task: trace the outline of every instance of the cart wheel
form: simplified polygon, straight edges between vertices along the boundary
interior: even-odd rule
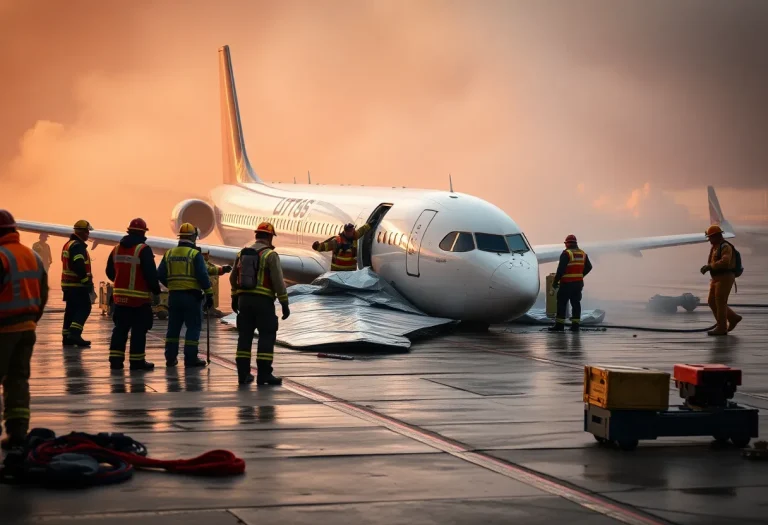
[[[638,439],[629,439],[625,440],[621,440],[617,441],[617,444],[620,449],[624,451],[632,451],[637,447],[638,443]]]
[[[608,440],[605,438],[594,435],[593,436],[595,439],[599,444],[603,444],[607,443]]]
[[[156,314],[156,315],[159,320],[163,320],[167,319],[168,315],[168,312],[164,310],[159,310]]]
[[[731,436],[731,441],[735,446],[739,448],[743,448],[747,447],[751,439],[750,437],[746,436]]]

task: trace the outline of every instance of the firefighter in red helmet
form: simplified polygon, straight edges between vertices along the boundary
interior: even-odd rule
[[[581,302],[585,276],[592,270],[592,265],[586,253],[578,247],[577,239],[574,234],[569,234],[564,241],[566,247],[561,254],[553,285],[553,289],[557,295],[557,310],[555,326],[551,326],[550,331],[562,332],[565,328],[565,318],[568,303],[571,303],[571,331],[576,332],[580,331],[581,307]]]
[[[114,308],[113,319],[114,327],[110,343],[109,361],[111,370],[120,370],[124,368],[125,351],[130,331],[131,337],[129,362],[131,370],[153,370],[154,364],[145,359],[146,335],[153,325],[152,302],[158,303],[160,290],[156,265],[151,247],[146,244],[145,234],[148,229],[146,222],[140,218],[131,220],[126,234],[112,251],[107,261],[106,275],[114,284],[113,292]]]
[[[0,443],[4,450],[23,444],[28,431],[30,416],[30,393],[29,389],[30,363],[36,338],[36,326],[43,313],[48,297],[48,282],[43,260],[32,250],[21,244],[14,217],[7,211],[0,209],[0,382],[3,388],[2,418],[5,424],[6,435]]]

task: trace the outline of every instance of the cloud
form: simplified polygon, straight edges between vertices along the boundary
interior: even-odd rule
[[[765,41],[758,29],[766,10],[753,2],[739,2],[744,9],[724,10],[717,1],[627,3],[590,1],[583,6],[561,3],[402,1],[345,2],[188,1],[183,11],[173,2],[96,3],[83,0],[61,1],[14,2],[0,20],[0,45],[17,51],[0,55],[0,70],[4,75],[0,104],[5,124],[0,130],[0,205],[12,205],[20,217],[70,222],[86,212],[101,227],[118,228],[137,214],[166,231],[168,212],[182,197],[203,195],[221,180],[216,48],[231,44],[248,151],[255,168],[265,179],[289,182],[311,170],[314,182],[447,188],[447,173],[453,173],[454,188],[491,200],[519,221],[536,243],[560,238],[566,225],[606,237],[699,227],[665,192],[715,183],[742,189],[765,185],[766,151],[759,142],[766,136],[765,74],[757,48]]]

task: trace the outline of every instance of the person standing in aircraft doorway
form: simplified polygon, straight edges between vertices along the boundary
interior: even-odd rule
[[[315,241],[311,247],[316,251],[321,252],[332,251],[331,271],[355,271],[357,267],[358,240],[372,229],[370,224],[365,224],[356,230],[353,224],[350,223],[345,225],[343,232],[336,237],[328,241],[322,243]]]
[[[566,237],[565,242],[566,248],[561,254],[553,285],[553,289],[557,296],[557,309],[555,325],[549,328],[550,331],[561,332],[565,330],[565,317],[568,303],[571,303],[571,331],[579,333],[580,327],[582,293],[584,285],[584,278],[592,269],[592,265],[586,253],[579,248],[575,235],[571,234]]]

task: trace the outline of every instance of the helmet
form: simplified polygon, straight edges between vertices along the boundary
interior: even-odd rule
[[[190,223],[183,223],[179,229],[178,236],[199,236],[199,230],[195,226]]]
[[[722,229],[719,225],[712,225],[706,230],[705,234],[708,238],[713,236],[716,235],[724,233]]]
[[[271,223],[267,222],[260,223],[255,231],[257,233],[265,233],[273,236],[277,236],[274,227]]]
[[[144,231],[149,231],[146,222],[141,218],[134,218],[130,223],[127,230]]]
[[[93,228],[90,223],[86,220],[78,220],[74,225],[73,229],[78,230],[86,230],[91,231],[94,229]]]
[[[14,218],[10,212],[4,209],[0,209],[0,228],[5,228],[7,229],[16,227],[16,223]]]
[[[344,230],[346,231],[351,229],[352,230],[356,229],[355,228],[354,224],[350,223],[348,223],[344,226]]]
[[[577,239],[575,235],[571,234],[565,238],[565,244],[575,244],[577,243]]]

